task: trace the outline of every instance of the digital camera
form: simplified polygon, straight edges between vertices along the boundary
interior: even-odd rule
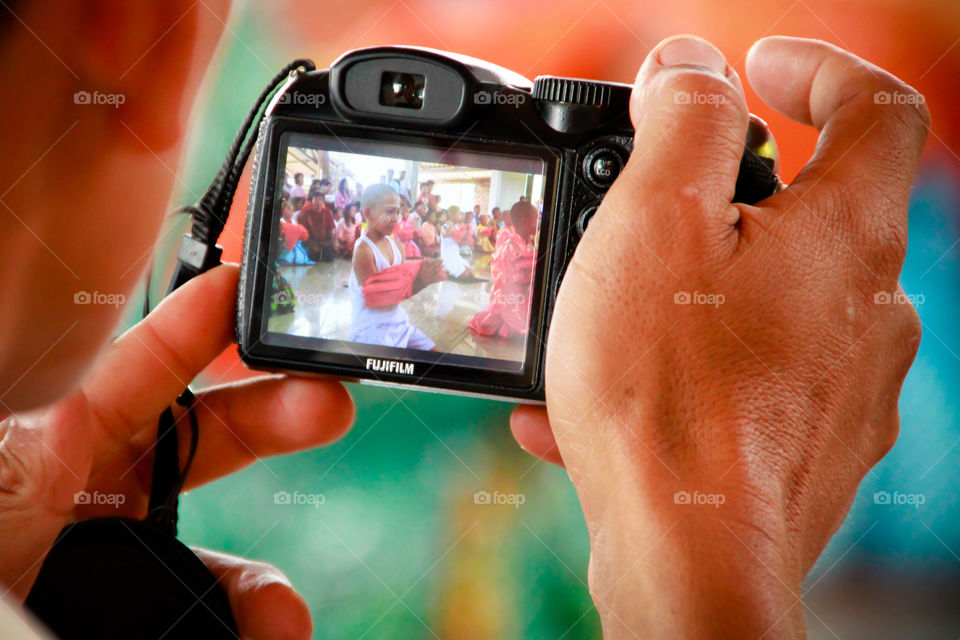
[[[242,359],[251,368],[327,375],[346,380],[445,391],[532,403],[544,402],[544,357],[550,316],[565,269],[589,221],[631,154],[634,132],[629,117],[630,85],[546,76],[531,82],[516,73],[478,60],[432,50],[407,47],[375,47],[348,52],[325,70],[294,72],[269,103],[258,137],[248,209],[238,307],[238,340]],[[736,201],[754,203],[775,192],[779,183],[774,171],[775,148],[761,122],[751,124],[737,184]]]

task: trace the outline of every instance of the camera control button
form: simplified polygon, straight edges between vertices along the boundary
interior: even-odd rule
[[[596,212],[599,205],[593,204],[595,205],[590,205],[583,209],[578,218],[576,224],[578,232],[582,237],[591,219]]]
[[[595,185],[601,187],[608,187],[613,183],[623,168],[623,161],[621,157],[617,152],[610,149],[599,149],[589,154],[586,159],[585,166],[587,178]]]

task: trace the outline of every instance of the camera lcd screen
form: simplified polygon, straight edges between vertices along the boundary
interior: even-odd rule
[[[354,365],[390,373],[404,373],[405,363],[442,364],[508,374],[522,374],[536,337],[530,330],[544,202],[548,163],[542,157],[357,139],[286,132],[280,139],[278,187],[271,225],[269,272],[263,306],[262,339],[265,344],[311,350],[314,361],[355,356]]]

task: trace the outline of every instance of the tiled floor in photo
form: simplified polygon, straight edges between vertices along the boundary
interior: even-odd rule
[[[524,340],[520,338],[508,339],[478,336],[468,329],[467,324],[475,313],[488,307],[490,294],[489,256],[479,255],[469,259],[477,277],[484,278],[482,282],[461,283],[450,280],[430,285],[401,304],[407,311],[413,324],[435,342],[438,350],[447,353],[519,361],[523,360]],[[296,303],[294,312],[271,318],[268,325],[271,332],[280,332],[299,336],[343,340],[348,340],[351,312],[348,285],[352,263],[344,258],[333,262],[304,266],[280,267],[280,273],[293,287]]]

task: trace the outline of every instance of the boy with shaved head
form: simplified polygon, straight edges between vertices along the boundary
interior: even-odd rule
[[[350,340],[355,342],[401,348],[433,350],[436,344],[420,330],[413,326],[405,309],[400,306],[398,298],[409,297],[430,284],[444,279],[446,274],[442,269],[442,260],[428,259],[411,263],[404,267],[404,254],[392,235],[397,225],[401,201],[399,195],[386,184],[376,184],[365,188],[361,198],[361,205],[367,225],[366,233],[356,241],[349,285],[352,310]],[[387,297],[387,305],[374,300],[367,285],[376,274],[384,274],[376,279],[378,286],[387,280],[384,276],[396,274],[396,290],[405,293]],[[403,285],[405,275],[413,280],[408,296]]]

